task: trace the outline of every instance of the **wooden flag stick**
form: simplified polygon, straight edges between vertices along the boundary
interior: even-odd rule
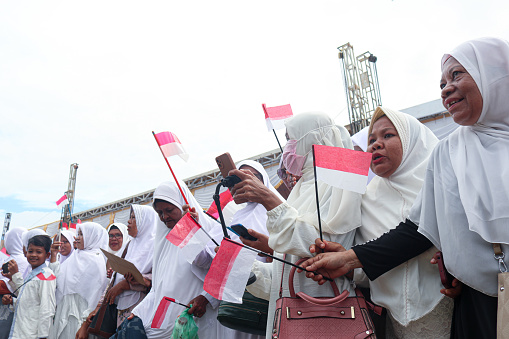
[[[153,130],[152,133],[154,137],[165,160],[177,185],[186,204],[189,205],[189,203],[173,171],[166,157],[163,152],[155,134]]]

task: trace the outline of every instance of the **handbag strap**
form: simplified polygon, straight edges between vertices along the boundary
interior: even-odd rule
[[[506,265],[503,259],[504,259],[505,255],[503,251],[502,252],[501,244],[499,243],[494,243],[492,244],[494,252],[494,256],[495,260],[497,260],[499,264],[499,269],[501,273],[507,272],[508,270]]]
[[[294,282],[294,277],[296,269],[295,265],[291,270],[290,272],[289,279],[288,283],[291,297],[295,299],[296,295],[293,284]],[[333,279],[330,283],[334,293],[335,297],[339,296],[343,297],[345,293],[345,290],[341,295],[338,288],[334,280]],[[308,258],[301,258],[294,264],[298,265],[305,261]]]

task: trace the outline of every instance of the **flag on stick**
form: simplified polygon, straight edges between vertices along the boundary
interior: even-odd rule
[[[241,244],[228,239],[223,239],[218,252],[213,260],[210,268],[205,278],[203,287],[205,291],[218,300],[223,300],[235,303],[242,303],[242,297],[251,271],[251,267],[257,255],[256,251],[246,248]]]
[[[265,118],[268,130],[268,131],[285,128],[284,121],[289,118],[293,116],[293,113],[290,104],[279,106],[272,107],[268,107],[264,104],[262,104],[263,109],[265,114]]]
[[[220,199],[220,204],[222,211],[226,205],[230,202],[234,200],[233,199],[229,190],[227,188],[227,190],[220,194],[219,193]],[[215,203],[214,200],[206,212],[207,214],[211,216],[215,219],[219,219],[219,214]]]
[[[188,153],[186,152],[177,136],[174,133],[166,131],[167,132],[161,132],[155,135],[158,144],[164,156],[168,158],[174,155],[178,155],[185,161],[187,161],[189,157]]]
[[[68,198],[66,194],[64,194],[61,198],[56,201],[57,208],[58,207],[59,207],[63,205],[69,204]]]
[[[210,239],[209,237],[199,223],[193,219],[189,213],[186,213],[166,236],[166,239],[183,250],[183,255],[189,263],[192,263],[198,254],[203,250]]]
[[[372,154],[338,147],[319,145],[313,145],[314,164],[316,171],[316,179],[324,182],[332,186],[362,194],[366,191],[369,169],[371,162]]]
[[[166,329],[170,323],[170,319],[166,319],[166,315],[170,307],[170,310],[175,306],[171,303],[176,301],[174,299],[166,297],[163,297],[160,302],[156,310],[153,320],[151,324],[151,328],[157,328],[157,329],[161,328]]]

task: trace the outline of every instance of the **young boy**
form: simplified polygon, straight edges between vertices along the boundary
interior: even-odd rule
[[[46,235],[38,235],[33,237],[29,240],[26,258],[33,269],[23,282],[22,272],[18,272],[17,263],[13,260],[9,261],[9,274],[12,280],[8,282],[15,290],[18,289],[17,294],[14,311],[15,311],[14,318],[9,338],[16,339],[47,338],[55,311],[56,301],[55,295],[56,285],[56,278],[52,270],[46,266],[45,261],[50,255],[50,250],[52,242],[50,237]],[[2,303],[12,303],[12,297],[8,296],[4,296]]]

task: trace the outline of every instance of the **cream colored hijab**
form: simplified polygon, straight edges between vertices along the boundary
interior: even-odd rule
[[[410,115],[383,107],[378,107],[373,116],[369,131],[370,135],[374,123],[385,114],[395,127],[399,135],[403,150],[401,163],[394,173],[386,179],[376,176],[368,186],[367,190],[362,199],[362,226],[357,229],[356,238],[357,244],[377,238],[395,227],[406,219],[423,183],[429,158],[438,140],[431,130]],[[432,249],[404,263],[369,283],[372,299],[375,303],[388,309],[395,320],[405,326],[411,321],[417,320],[427,314],[439,303],[443,296],[440,292],[441,284],[437,267],[429,262],[436,249]]]
[[[303,175],[291,192],[287,200],[288,204],[299,211],[299,219],[318,229],[317,205],[316,201],[313,165],[313,157],[311,151],[313,144],[347,148],[353,149],[350,137],[346,129],[336,125],[330,117],[323,113],[302,113],[285,122],[288,138],[297,140],[296,154],[307,156],[302,170]],[[318,181],[318,192],[322,228],[323,232],[331,234],[345,234],[360,226],[360,207],[361,195],[334,187]]]

